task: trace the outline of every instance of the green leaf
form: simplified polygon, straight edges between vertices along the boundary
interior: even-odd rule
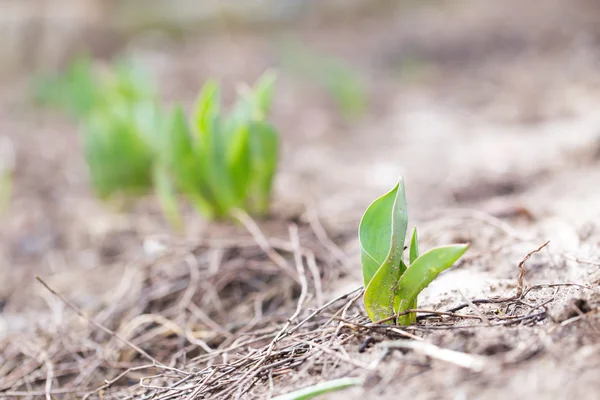
[[[218,116],[220,105],[219,107],[220,92],[219,85],[214,80],[209,80],[204,85],[198,96],[194,109],[193,117],[194,119],[194,126],[198,141],[207,146],[210,150],[213,146],[212,140],[214,140],[215,120]]]
[[[228,171],[227,157],[228,137],[227,132],[224,128],[220,114],[219,87],[215,81],[207,81],[200,93],[194,110],[194,125],[196,137],[195,150],[195,155],[199,160],[200,168],[204,177],[207,200],[211,203],[214,213],[211,217],[220,218],[226,216],[229,210],[238,205],[236,199],[232,178]]]
[[[279,135],[275,128],[266,122],[255,122],[250,125],[250,167],[252,172],[249,178],[249,207],[251,212],[261,215],[267,214],[269,206],[271,193],[274,179],[277,169],[279,154]]]
[[[411,265],[415,261],[419,257],[418,242],[417,229],[415,226],[413,232],[411,239],[409,253],[409,259]],[[413,324],[417,322],[417,317],[416,313],[409,313],[406,318],[408,324]],[[409,305],[408,309],[418,309],[418,296]]]
[[[394,292],[399,279],[406,269],[403,259],[403,249],[407,226],[407,213],[405,189],[403,181],[401,177],[394,189],[371,204],[362,218],[359,229],[359,238],[361,246],[361,256],[363,271],[363,276],[366,286],[364,301],[368,316],[374,321],[386,318],[393,314]],[[373,276],[373,267],[377,268]]]
[[[162,149],[167,148],[168,164],[172,166],[182,162],[185,164],[188,159],[193,156],[192,151],[191,133],[183,107],[178,104],[172,111],[169,122],[164,143],[160,143]],[[189,171],[192,173],[195,171]]]
[[[218,212],[215,202],[216,202],[208,186],[205,169],[202,163],[202,155],[199,148],[193,146],[190,129],[184,112],[182,106],[176,106],[171,116],[169,135],[170,140],[167,140],[164,151],[159,153],[165,160],[174,177],[178,187],[191,201],[198,211],[208,218],[214,218]]]
[[[361,259],[364,285],[366,288],[380,266],[386,261],[392,250],[396,259],[401,260],[408,220],[406,202],[405,187],[401,178],[397,185],[389,192],[377,199],[368,207],[361,220],[359,227],[359,238],[361,249]]]
[[[417,229],[415,226],[414,228],[411,239],[410,245],[409,256],[410,264],[412,264],[419,256],[418,244]]]
[[[254,105],[252,99],[248,96],[239,93],[239,96],[226,122],[225,132],[235,132],[239,130],[241,126],[246,125],[252,120],[253,111]]]
[[[247,194],[248,184],[251,174],[250,135],[249,130],[247,125],[243,125],[229,138],[228,161],[228,166],[236,198],[236,203],[243,201]]]
[[[274,88],[274,86],[277,76],[274,71],[266,71],[259,79],[254,88],[253,93],[255,108],[254,118],[257,120],[261,120],[265,119],[271,107]]]
[[[153,152],[144,139],[138,135],[135,125],[128,117],[127,110],[115,108],[108,110],[99,110],[85,120],[83,138],[85,159],[88,165],[92,184],[98,196],[104,198],[117,194],[137,195],[148,192],[152,186],[152,172]]]
[[[416,259],[406,270],[399,280],[394,299],[394,312],[401,313],[409,309],[421,291],[426,287],[443,271],[449,268],[465,253],[469,246],[468,244],[459,244],[438,247],[427,252]],[[409,324],[410,316],[402,316],[398,318],[398,324],[403,325]]]
[[[173,227],[180,231],[183,227],[183,223],[177,202],[176,192],[172,181],[166,169],[158,164],[155,164],[153,170],[154,174],[153,174],[155,190],[164,213],[167,218]]]
[[[323,394],[347,388],[353,386],[360,385],[361,383],[360,379],[356,378],[342,378],[317,384],[312,386],[297,390],[293,392],[278,396],[271,400],[309,400]]]

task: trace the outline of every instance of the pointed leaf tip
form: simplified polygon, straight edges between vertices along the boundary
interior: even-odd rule
[[[377,199],[369,206],[362,219],[359,228],[359,238],[361,246],[361,257],[365,290],[364,301],[369,317],[373,320],[379,320],[393,314],[393,307],[394,289],[400,277],[406,269],[403,259],[404,244],[408,221],[406,202],[405,187],[400,179],[395,187],[389,192]]]

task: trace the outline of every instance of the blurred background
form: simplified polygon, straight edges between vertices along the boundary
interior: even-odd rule
[[[301,224],[302,245],[313,237],[306,221],[317,215],[331,239],[346,252],[327,268],[318,259],[327,298],[361,283],[356,230],[362,213],[371,201],[392,187],[401,173],[406,181],[411,223],[418,222],[423,246],[459,241],[472,243],[466,268],[450,271],[451,286],[440,286],[443,294],[460,282],[465,294],[474,298],[490,287],[513,288],[516,263],[535,246],[522,240],[521,232],[552,241],[554,262],[532,266],[526,279],[589,283],[593,274],[576,263],[565,269],[562,253],[596,261],[600,242],[596,221],[600,221],[600,2],[592,0],[129,0],[0,0],[0,345],[4,344],[0,372],[6,360],[39,360],[26,375],[37,368],[41,389],[47,373],[35,347],[1,341],[26,331],[35,332],[31,341],[45,350],[67,323],[84,332],[89,326],[72,318],[65,306],[34,281],[34,275],[43,276],[51,287],[116,330],[141,312],[162,312],[185,325],[191,316],[171,306],[195,276],[185,262],[155,265],[134,263],[145,253],[160,250],[181,238],[170,229],[153,195],[131,204],[99,201],[92,190],[82,144],[81,125],[63,108],[65,101],[77,110],[87,70],[107,71],[124,60],[134,61],[166,106],[180,103],[190,111],[201,87],[210,78],[220,82],[226,108],[233,104],[239,83],[253,84],[268,68],[277,72],[271,119],[281,135],[282,152],[274,187],[271,217],[261,226],[269,237],[287,237],[290,220]],[[237,287],[222,282],[213,269],[214,254],[218,264],[224,250],[211,248],[198,255],[201,267],[213,274],[198,282],[217,286],[243,323],[251,317],[267,278],[246,266],[263,266],[270,263],[259,250],[244,246],[251,239],[244,229],[225,224],[209,224],[189,206],[183,206],[185,233],[195,249],[215,238],[240,240],[247,252],[227,247],[230,258],[240,257],[230,277]],[[547,379],[546,364],[538,368],[539,386],[511,379],[514,390],[583,390],[588,395],[590,390],[576,379]],[[267,293],[274,299],[265,314],[278,312],[287,318],[295,306],[290,281],[286,289]],[[209,289],[196,292],[197,305],[229,329],[228,313],[216,306]],[[103,373],[69,383],[95,388],[107,378]],[[17,369],[1,388],[26,388]],[[576,346],[562,348],[568,358],[581,359]],[[277,267],[268,279],[286,283]],[[597,371],[584,368],[597,386]],[[476,394],[489,386],[486,380],[473,390]],[[87,336],[76,331],[72,336],[83,343]],[[163,347],[147,342],[150,353]],[[510,338],[507,349],[522,340]],[[499,383],[499,394],[509,387]]]
[[[32,272],[59,275],[109,265],[130,251],[135,253],[145,235],[169,232],[153,200],[137,205],[125,216],[102,204],[91,194],[77,124],[60,112],[39,104],[39,79],[49,74],[64,74],[81,56],[91,57],[93,64],[104,68],[121,59],[131,59],[147,70],[163,101],[191,107],[203,83],[211,77],[221,81],[226,106],[233,101],[237,83],[253,83],[268,67],[278,71],[272,118],[282,136],[283,152],[274,192],[274,214],[288,219],[310,204],[339,236],[353,239],[360,215],[374,197],[389,189],[401,173],[407,180],[410,211],[416,218],[443,207],[473,207],[529,224],[534,217],[540,228],[552,231],[561,223],[583,224],[597,215],[600,144],[600,4],[592,0],[499,1],[489,0],[242,0],[0,0],[0,168],[12,178],[2,188],[4,211],[0,228],[0,299],[5,299],[7,312],[22,309],[28,291],[16,290],[16,282],[31,281]],[[206,225],[191,212],[185,219],[192,235],[207,231]],[[347,244],[355,255],[356,243]]]

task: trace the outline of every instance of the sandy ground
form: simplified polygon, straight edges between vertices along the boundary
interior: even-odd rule
[[[273,116],[284,137],[284,153],[275,196],[275,218],[260,226],[272,240],[289,240],[288,226],[292,221],[300,225],[300,242],[317,254],[325,301],[361,285],[356,230],[361,214],[372,199],[392,187],[399,173],[406,178],[411,222],[418,224],[424,248],[459,240],[473,243],[464,261],[440,277],[421,297],[422,308],[445,310],[468,299],[501,297],[510,300],[464,308],[461,313],[488,318],[428,318],[408,332],[436,346],[473,357],[482,365],[467,368],[454,358],[444,361],[436,351],[429,358],[418,351],[402,352],[385,348],[392,337],[384,331],[371,334],[350,325],[340,327],[328,343],[338,356],[321,353],[279,374],[264,375],[243,398],[263,398],[312,383],[347,375],[363,378],[363,386],[322,397],[330,399],[398,398],[398,394],[416,399],[600,398],[599,247],[600,190],[600,79],[597,74],[600,58],[597,6],[580,0],[575,7],[555,0],[542,9],[519,5],[519,18],[513,18],[517,5],[468,2],[460,7],[427,7],[338,26],[301,28],[293,31],[307,43],[345,58],[368,82],[371,111],[354,123],[343,119],[317,85],[282,70]],[[180,242],[209,270],[221,247],[225,261],[238,259],[256,288],[210,278],[222,298],[225,315],[196,291],[189,295],[213,318],[237,336],[239,327],[229,327],[226,314],[234,315],[252,334],[279,326],[293,313],[299,292],[293,281],[274,273],[271,260],[249,245],[253,238],[242,228],[207,224],[190,212],[187,237],[175,238],[166,227],[152,198],[124,214],[98,202],[89,194],[75,126],[56,114],[31,108],[19,87],[5,89],[0,110],[0,134],[11,139],[17,154],[14,200],[0,227],[0,392],[43,391],[49,362],[60,370],[58,334],[78,338],[70,352],[84,359],[93,346],[81,339],[87,337],[103,346],[116,345],[84,323],[33,278],[37,275],[79,307],[117,330],[139,315],[170,314],[174,295],[203,280],[177,267],[150,265],[143,258],[143,242],[154,236],[173,246]],[[218,76],[226,86],[240,80],[251,81],[266,67],[279,62],[271,36],[234,32],[224,36],[195,38],[169,47],[132,43],[131,53],[150,66],[160,81],[165,99],[193,101],[196,89],[207,76]],[[88,375],[64,372],[49,380],[54,387],[83,388],[89,392],[117,374],[116,363],[137,360],[120,352],[117,360],[100,362]],[[550,244],[525,263],[525,285],[562,284],[549,287],[534,286],[526,297],[514,300],[520,260],[549,239]],[[169,346],[174,341],[163,332],[164,342],[151,335],[145,349],[162,362],[178,359]],[[344,256],[333,262],[337,249],[308,233],[308,215],[316,214]],[[124,398],[134,390],[139,376],[132,372],[130,383],[105,392],[108,398]],[[343,310],[348,321],[365,321],[359,301]],[[242,250],[222,244],[216,250],[211,240],[239,241]],[[318,301],[316,288],[301,315],[306,316]],[[376,343],[361,354],[357,349],[369,334]],[[263,310],[249,322],[241,317],[255,309],[258,300]],[[234,398],[227,391],[198,398]],[[34,365],[19,372],[14,362]],[[136,340],[149,332],[130,330]],[[295,250],[280,250],[289,261]],[[323,313],[331,317],[344,303]],[[251,344],[234,355],[252,353]],[[229,341],[206,336],[218,345]],[[164,286],[170,294],[152,294]],[[75,396],[57,392],[53,398]],[[253,273],[261,265],[267,272]]]

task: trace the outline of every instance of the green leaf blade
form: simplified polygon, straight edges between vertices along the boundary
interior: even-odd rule
[[[368,287],[369,283],[379,268],[386,260],[391,252],[394,253],[394,257],[398,262],[402,255],[408,220],[404,182],[400,179],[396,186],[389,192],[375,200],[366,210],[359,225],[359,238],[361,249],[361,258],[364,286]]]
[[[396,313],[401,313],[409,309],[421,291],[427,287],[440,273],[449,268],[465,253],[469,246],[468,244],[451,245],[443,246],[431,250],[422,255],[412,263],[401,277],[395,294],[394,303],[394,309]],[[399,317],[398,323],[402,325],[408,325],[410,319],[409,315]]]
[[[248,184],[251,174],[251,167],[250,144],[249,131],[248,127],[244,125],[239,128],[229,139],[229,146],[227,155],[229,172],[232,181],[236,199],[236,203],[242,202],[247,194],[248,188]]]
[[[415,226],[414,228],[411,239],[409,252],[409,256],[410,264],[414,263],[414,262],[419,256],[418,244],[417,229]]]
[[[394,315],[394,292],[403,271],[407,269],[403,261],[399,263],[395,263],[393,259],[388,258],[380,267],[369,283],[365,290],[364,299],[365,308],[369,317],[373,322],[385,319]]]
[[[280,141],[278,132],[273,126],[265,122],[255,122],[250,125],[250,168],[252,173],[249,177],[249,186],[248,201],[251,212],[261,215],[266,214],[269,208],[270,198],[274,180],[278,165]]]
[[[410,243],[409,256],[410,264],[414,263],[419,256],[418,242],[417,229],[418,228],[414,227],[413,232]],[[416,313],[411,313],[406,317],[408,324],[413,324],[417,322],[416,316],[417,317]],[[418,309],[418,298],[415,298],[409,305],[408,309]]]
[[[164,213],[170,224],[177,230],[182,230],[183,226],[183,222],[177,201],[176,191],[173,182],[166,169],[156,164],[153,170],[153,176],[156,193]]]
[[[212,80],[208,80],[204,85],[199,94],[194,107],[193,115],[195,132],[199,143],[205,144],[209,149],[212,148],[215,134],[214,129],[215,120],[218,116],[220,105],[220,89],[218,83]]]
[[[274,71],[266,71],[259,79],[254,87],[253,94],[255,105],[255,118],[262,121],[268,113],[271,107],[275,84],[277,76]]]

